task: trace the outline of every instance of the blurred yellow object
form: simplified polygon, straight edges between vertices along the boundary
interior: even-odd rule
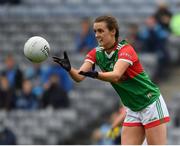
[[[178,12],[176,15],[175,13],[171,19],[170,23],[170,27],[174,35],[179,36],[180,36],[180,15]]]
[[[116,128],[112,128],[107,132],[106,137],[114,140],[115,138],[119,136],[120,132],[120,127],[114,127]]]

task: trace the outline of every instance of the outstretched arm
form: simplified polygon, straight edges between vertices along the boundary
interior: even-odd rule
[[[97,78],[101,80],[115,83],[119,82],[122,76],[125,72],[129,66],[130,64],[124,61],[120,60],[118,61],[117,61],[114,67],[113,71],[109,72],[100,72],[99,71],[98,76]]]
[[[104,81],[117,83],[118,82],[119,82],[122,76],[125,72],[129,66],[130,65],[129,63],[122,60],[118,60],[120,61],[117,61],[114,67],[113,71],[107,72],[103,72],[91,71],[85,72],[81,70],[80,73],[82,75],[87,76],[92,78],[96,78]]]
[[[85,79],[85,76],[80,75],[79,72],[82,71],[86,72],[91,70],[93,65],[92,63],[86,61],[86,62],[83,63],[79,70],[76,69],[72,67],[70,71],[69,72],[70,75],[72,79],[76,81],[77,82],[79,82]]]
[[[80,75],[79,72],[80,70],[86,72],[90,71],[92,68],[93,64],[89,62],[84,62],[80,68],[79,70],[72,67],[71,66],[71,62],[70,64],[69,58],[66,52],[64,52],[64,58],[55,57],[54,55],[53,60],[53,61],[57,63],[69,73],[71,77],[74,81],[79,82],[83,80],[84,80],[85,76]]]

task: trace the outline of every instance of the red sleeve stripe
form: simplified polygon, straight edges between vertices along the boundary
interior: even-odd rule
[[[85,63],[86,61],[91,63],[94,64],[95,62],[89,59],[85,59]]]

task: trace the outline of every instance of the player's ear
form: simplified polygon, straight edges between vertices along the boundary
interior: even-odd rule
[[[112,28],[111,33],[114,37],[116,33],[116,31],[117,30],[113,29]]]

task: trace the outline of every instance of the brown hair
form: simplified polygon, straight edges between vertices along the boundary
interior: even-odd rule
[[[117,21],[115,17],[107,15],[103,15],[105,16],[100,16],[95,19],[94,23],[99,22],[105,22],[107,25],[107,27],[111,32],[114,28],[116,31],[115,37],[116,41],[118,41],[119,35],[119,26]]]

